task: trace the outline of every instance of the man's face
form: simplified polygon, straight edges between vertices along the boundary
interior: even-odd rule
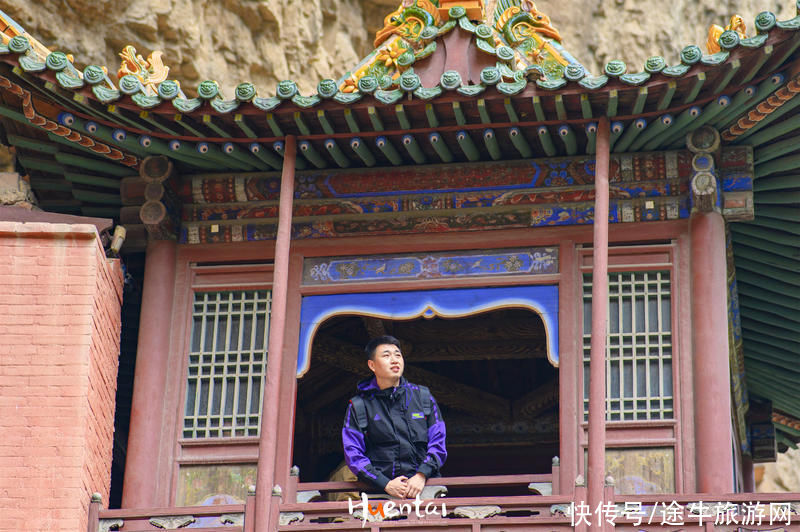
[[[373,358],[368,361],[368,366],[378,379],[392,379],[401,377],[404,369],[404,360],[401,351],[397,346],[390,344],[381,344],[376,347]]]

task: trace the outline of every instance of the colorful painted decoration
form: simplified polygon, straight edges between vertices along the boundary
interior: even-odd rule
[[[398,281],[403,280],[487,276],[492,277],[514,275],[542,275],[558,273],[558,248],[540,248],[527,249],[492,250],[469,252],[444,252],[412,254],[402,256],[388,255],[361,257],[315,258],[305,259],[303,270],[303,284],[310,285],[378,281]]]
[[[719,39],[725,31],[733,31],[737,33],[741,39],[746,39],[746,28],[743,17],[737,15],[733,15],[730,20],[730,23],[724,28],[715,24],[710,27],[708,32],[708,36],[706,44],[707,50],[709,54],[714,54],[720,52],[722,48],[719,43]]]
[[[131,75],[136,77],[149,95],[158,95],[158,84],[166,80],[169,73],[169,67],[165,66],[161,59],[163,52],[159,51],[155,51],[150,54],[146,60],[139,54],[133,46],[127,44],[119,54],[122,60],[117,75],[118,79],[122,80],[125,76]]]

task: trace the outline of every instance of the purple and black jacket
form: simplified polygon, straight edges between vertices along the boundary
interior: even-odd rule
[[[377,487],[382,491],[390,480],[401,475],[410,477],[419,472],[427,478],[440,476],[439,470],[446,460],[446,428],[437,404],[430,394],[430,415],[425,415],[424,399],[419,386],[402,379],[397,387],[380,390],[374,377],[359,382],[357,388],[365,406],[368,424],[366,430],[360,430],[356,418],[352,401],[348,405],[342,431],[342,438],[346,463],[359,479]]]

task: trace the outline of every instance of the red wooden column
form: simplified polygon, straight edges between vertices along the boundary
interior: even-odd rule
[[[691,296],[694,369],[695,423],[697,487],[699,492],[720,494],[733,493],[733,468],[727,302],[725,235],[724,219],[719,212],[693,212],[690,221],[690,243],[692,292]]]
[[[609,142],[609,122],[604,116],[599,122],[596,141],[595,196],[593,240],[592,317],[589,395],[588,444],[588,465],[587,480],[588,502],[593,513],[602,500],[605,474],[605,412],[607,323],[608,303],[608,232],[610,147]]]
[[[151,240],[147,244],[134,383],[122,502],[122,508],[141,508],[161,506],[167,501],[156,501],[160,442],[170,342],[170,327],[172,314],[175,278],[177,243],[172,240]]]
[[[272,501],[272,491],[275,478],[276,453],[278,447],[277,434],[280,404],[280,388],[287,305],[292,214],[295,172],[296,138],[290,135],[285,138],[285,152],[281,178],[278,225],[275,247],[274,270],[270,324],[268,343],[268,359],[266,379],[263,395],[263,404],[259,446],[259,460],[257,470],[255,518],[256,531],[276,530],[277,523],[270,523],[270,505]]]

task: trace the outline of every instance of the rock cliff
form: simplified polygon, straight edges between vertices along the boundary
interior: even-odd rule
[[[165,64],[171,67],[170,77],[182,81],[188,95],[200,81],[215,79],[229,98],[238,82],[251,81],[266,95],[271,95],[278,81],[289,78],[297,82],[303,94],[314,93],[317,81],[327,77],[338,78],[372,49],[373,32],[383,25],[383,17],[400,3],[396,0],[101,0],[0,0],[0,7],[47,46],[73,54],[78,65],[101,64],[116,69],[120,63],[116,54],[128,43],[144,55],[153,50],[163,50]],[[771,10],[782,20],[795,15],[795,6],[792,0],[731,0],[719,2],[679,0],[670,4],[655,0],[537,0],[538,9],[548,14],[564,39],[563,45],[594,74],[600,73],[605,63],[615,58],[627,62],[631,72],[640,71],[647,56],[663,55],[669,63],[677,63],[681,48],[696,43],[704,49],[709,24],[726,25],[733,14],[741,14],[748,25],[748,36],[754,33],[752,21],[759,11]]]

